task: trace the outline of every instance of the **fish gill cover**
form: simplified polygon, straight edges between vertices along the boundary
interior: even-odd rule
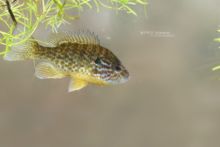
[[[0,24],[1,28],[7,28],[3,30],[0,28],[0,44],[6,48],[4,50],[0,51],[0,55],[4,56],[10,49],[13,46],[24,44],[32,35],[35,32],[39,25],[43,23],[45,26],[51,28],[53,32],[57,32],[57,30],[62,24],[66,24],[71,20],[73,20],[79,17],[78,15],[74,16],[68,14],[68,12],[75,11],[79,12],[85,9],[96,9],[99,13],[101,7],[112,10],[117,11],[123,11],[130,14],[134,15],[138,15],[134,9],[135,5],[143,5],[143,8],[146,8],[147,3],[146,0],[0,0]],[[23,25],[24,30],[17,34],[13,34],[16,24]],[[14,40],[20,40],[15,42]]]

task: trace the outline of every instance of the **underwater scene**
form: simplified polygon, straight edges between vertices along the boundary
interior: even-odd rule
[[[220,0],[214,0],[119,0],[0,0],[0,147],[220,147],[220,141],[220,25]]]

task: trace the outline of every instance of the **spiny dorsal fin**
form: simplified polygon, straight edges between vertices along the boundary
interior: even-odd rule
[[[51,63],[43,62],[38,64],[37,64],[35,68],[35,76],[39,78],[40,79],[51,79],[49,78],[55,79],[59,79],[64,77],[64,74],[63,74],[56,69]]]
[[[99,45],[100,43],[100,42],[97,35],[96,36],[93,32],[87,31],[78,31],[80,32],[75,32],[71,33],[67,32],[63,32],[54,34],[51,35],[53,36],[49,38],[51,38],[49,42],[54,45],[57,46],[64,43],[71,42],[71,43],[88,44]]]
[[[69,85],[68,92],[70,92],[82,89],[83,88],[89,84],[85,81],[80,79],[74,79],[72,78]]]

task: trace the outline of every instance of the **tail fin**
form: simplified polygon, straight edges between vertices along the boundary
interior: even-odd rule
[[[38,45],[37,41],[34,40],[32,36],[31,38],[27,40],[24,44],[14,46],[13,45],[10,49],[4,56],[4,60],[11,61],[17,61],[21,60],[32,59],[33,57],[33,52],[36,47],[38,47]],[[25,39],[26,36],[24,36],[20,35],[20,33],[24,32],[25,30],[25,28],[23,26],[19,25],[17,25],[14,32],[13,33],[14,35],[18,35],[19,34],[19,39],[14,39],[13,42],[16,43],[21,41]]]
[[[30,39],[30,41],[29,39],[25,45],[17,46],[13,46],[4,56],[4,60],[11,61],[17,61],[22,60],[31,59],[33,58],[33,54],[34,48],[38,46],[38,43],[37,42]]]

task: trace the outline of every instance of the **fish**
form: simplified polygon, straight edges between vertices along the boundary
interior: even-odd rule
[[[34,39],[29,39],[25,45],[12,47],[10,51],[5,54],[4,60],[11,61],[32,60],[36,62],[35,69],[35,76],[40,79],[59,79],[69,77],[70,81],[68,89],[68,92],[72,92],[83,88],[90,84],[98,85],[102,86],[107,85],[112,85],[124,83],[128,81],[129,77],[129,72],[115,54],[107,48],[101,45],[98,37],[95,33],[88,31],[78,31],[80,32],[67,33],[63,33],[63,32],[52,35],[53,37],[48,41],[47,45],[42,45],[38,40]]]

